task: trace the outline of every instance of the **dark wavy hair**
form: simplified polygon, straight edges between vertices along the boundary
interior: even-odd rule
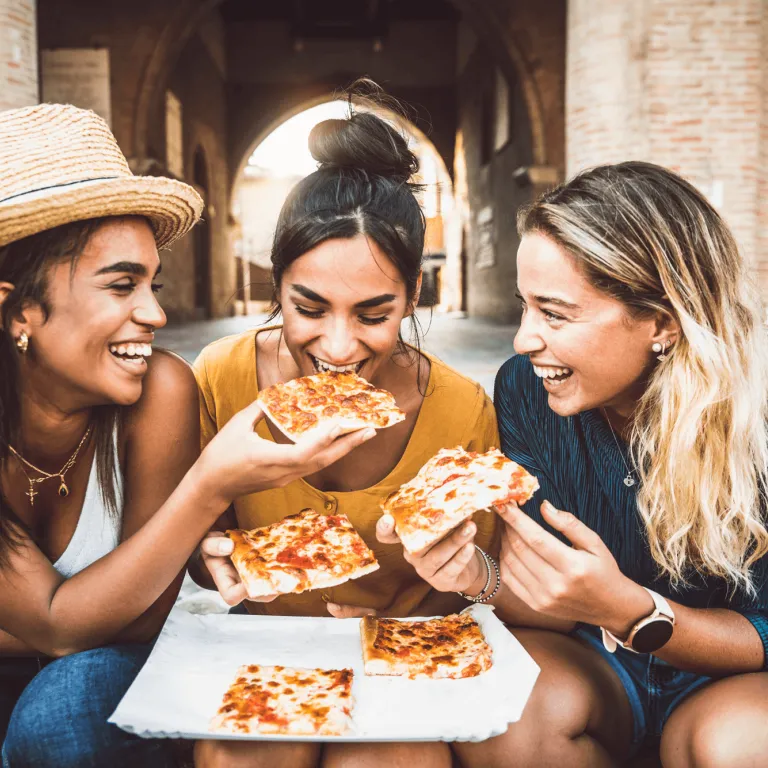
[[[9,445],[19,445],[20,431],[19,352],[9,330],[12,319],[30,302],[40,305],[47,320],[53,310],[48,299],[48,279],[51,267],[69,260],[73,274],[80,255],[91,237],[104,220],[94,219],[88,221],[71,223],[18,240],[0,249],[0,282],[12,283],[14,288],[0,307],[0,466],[10,459]],[[118,513],[113,480],[117,470],[114,457],[113,440],[114,430],[119,427],[121,409],[117,406],[98,406],[93,409],[93,422],[98,477],[102,495],[110,514]],[[25,538],[33,538],[32,534],[12,509],[0,483],[0,567],[7,566],[9,550],[17,550]]]
[[[354,111],[352,100],[368,108],[384,105],[383,97],[361,96],[355,99],[358,84],[350,93],[350,116],[346,119],[328,119],[316,125],[310,133],[309,150],[318,163],[318,170],[301,180],[289,193],[279,215],[272,248],[273,307],[270,322],[280,313],[279,290],[283,273],[297,258],[329,239],[349,239],[361,235],[371,238],[394,263],[405,282],[409,303],[415,304],[419,276],[421,271],[426,221],[415,194],[420,187],[408,181],[419,169],[418,160],[399,131],[383,119],[370,111]],[[411,323],[417,349],[419,345],[418,320],[412,312]],[[368,90],[379,91],[369,80],[364,82]],[[399,352],[406,351],[403,339],[399,338]]]

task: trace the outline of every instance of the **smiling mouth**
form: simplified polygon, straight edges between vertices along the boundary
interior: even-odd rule
[[[367,358],[352,364],[344,366],[337,366],[326,362],[308,353],[310,358],[312,361],[316,371],[319,373],[328,372],[350,372],[359,373],[363,366],[367,362]]]
[[[536,376],[544,380],[544,383],[549,385],[553,388],[557,388],[561,385],[573,375],[573,371],[569,368],[563,367],[541,366],[533,365]]]
[[[133,369],[142,367],[146,364],[147,358],[151,357],[152,353],[152,348],[150,344],[142,343],[128,343],[126,344],[113,344],[109,345],[109,350],[112,356],[122,364]]]

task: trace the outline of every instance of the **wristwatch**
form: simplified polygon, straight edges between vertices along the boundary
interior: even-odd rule
[[[668,642],[672,635],[675,622],[675,616],[669,604],[665,598],[650,589],[644,587],[654,601],[655,609],[650,615],[640,620],[632,627],[626,640],[623,641],[617,638],[606,629],[601,627],[603,645],[610,653],[614,653],[617,647],[620,646],[634,653],[652,653],[658,650]]]

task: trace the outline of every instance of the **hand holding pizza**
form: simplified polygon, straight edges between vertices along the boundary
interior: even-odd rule
[[[212,578],[220,595],[229,606],[234,606],[239,604],[248,597],[246,588],[239,576],[230,556],[234,548],[234,542],[221,531],[210,531],[200,544],[200,552],[202,559]],[[258,602],[272,602],[278,595],[269,595],[257,598],[247,598]]]
[[[403,549],[404,559],[413,566],[419,576],[436,589],[443,592],[465,592],[474,596],[482,590],[486,579],[486,567],[480,554],[474,546],[474,539],[477,529],[474,521],[468,520],[449,535],[436,543],[424,552],[414,555]],[[386,544],[401,543],[395,531],[394,518],[384,513],[377,523],[376,534],[379,541]]]
[[[293,444],[276,443],[262,438],[254,430],[255,425],[265,417],[259,402],[254,402],[234,416],[221,430],[204,450],[199,461],[204,483],[208,484],[213,495],[226,506],[240,496],[286,485],[295,480],[314,473],[333,463],[376,434],[373,428],[363,429],[341,436],[341,427],[333,423],[320,427],[311,434],[297,439]]]
[[[573,546],[568,546],[539,525],[512,502],[497,509],[505,522],[500,563],[502,582],[530,607],[539,612],[556,618],[602,626],[622,626],[622,607],[631,603],[630,595],[640,587],[622,574],[614,557],[598,535],[570,513],[557,510],[546,500],[541,506],[542,515],[548,524],[565,535]]]

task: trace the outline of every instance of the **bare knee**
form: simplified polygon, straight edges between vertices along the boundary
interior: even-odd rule
[[[245,742],[217,740],[206,740],[195,743],[194,758],[195,768],[268,768],[316,768],[320,759],[320,745],[307,743]]]
[[[706,718],[699,722],[692,723],[688,733],[677,734],[675,738],[665,738],[662,742],[661,756],[663,764],[672,768],[756,768],[768,764],[768,738],[765,733],[765,721],[746,726],[751,717],[741,718],[735,712],[733,716]]]
[[[768,731],[765,726],[768,716],[768,676],[760,673],[724,679],[698,691],[675,711],[667,723],[662,737],[661,752],[663,764],[671,768],[750,768],[768,765]]]

